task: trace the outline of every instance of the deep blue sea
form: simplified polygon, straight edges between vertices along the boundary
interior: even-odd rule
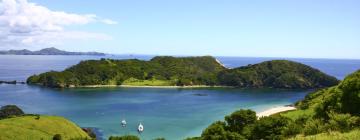
[[[280,106],[293,103],[301,99],[310,91],[296,90],[251,89],[216,88],[184,89],[142,88],[101,88],[57,89],[50,89],[36,86],[22,85],[6,85],[0,85],[0,106],[11,104],[19,105],[26,113],[34,113],[63,116],[73,121],[82,127],[93,127],[98,128],[105,138],[111,135],[118,135],[133,134],[137,135],[143,139],[148,140],[159,137],[163,137],[170,140],[174,139],[176,140],[185,138],[191,136],[196,136],[200,135],[202,130],[216,120],[222,120],[225,115],[242,108],[249,108],[259,112],[276,106]],[[0,80],[12,80],[25,81],[28,76],[51,70],[62,70],[83,60],[98,59],[102,57],[90,56],[30,56],[8,55],[0,55]],[[289,59],[309,65],[318,69],[339,79],[343,79],[346,75],[360,69],[360,60],[311,59]],[[252,64],[268,60],[279,59],[287,59],[289,58],[255,58],[233,57],[217,57],[224,65],[230,68]],[[153,56],[136,56],[122,55],[120,56],[105,56],[109,58],[120,59],[139,58],[137,59],[149,60]],[[141,134],[137,134],[136,127],[141,122],[144,126],[145,131]],[[120,124],[122,119],[126,119],[128,123],[128,127],[122,128]],[[197,94],[203,94],[207,96],[197,96]]]

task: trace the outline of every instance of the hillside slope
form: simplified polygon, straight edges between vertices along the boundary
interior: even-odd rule
[[[124,84],[128,85],[151,86],[190,86],[194,85],[223,86],[231,86],[243,88],[284,88],[293,89],[298,88],[305,89],[326,87],[335,85],[339,82],[337,79],[309,66],[292,61],[282,60],[275,60],[233,69],[226,68],[213,57],[209,56],[197,57],[178,57],[163,56],[159,57],[155,57],[149,61],[144,61],[135,59],[125,60],[117,60],[107,59],[83,61],[61,72],[52,71],[29,77],[26,83],[33,84],[38,84],[43,86],[56,88],[71,87],[94,85],[120,85]]]
[[[219,77],[220,84],[241,87],[261,87],[284,88],[318,88],[332,86],[338,83],[337,79],[309,66],[299,63],[291,61],[285,60],[274,60],[272,61],[268,61],[257,64],[251,65],[246,66],[233,69],[230,69],[220,72]]]
[[[47,140],[52,139],[54,135],[59,134],[61,135],[63,139],[84,138],[90,138],[82,129],[75,124],[61,117],[51,116],[42,116],[38,119],[36,119],[36,116],[22,116],[18,117],[10,118],[0,120],[0,140],[38,140],[42,139]]]

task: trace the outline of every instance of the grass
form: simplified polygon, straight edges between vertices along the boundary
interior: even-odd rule
[[[84,138],[90,138],[82,129],[75,124],[69,121],[62,117],[52,116],[42,116],[38,119],[36,119],[36,116],[20,116],[22,117],[17,117],[5,119],[0,120],[0,140],[42,140],[40,139],[48,140],[52,139],[55,134],[60,134],[63,139]]]
[[[312,116],[314,113],[313,109],[307,109],[305,110],[294,110],[283,112],[280,113],[281,116],[287,117],[293,119],[291,120],[295,120],[302,116]]]
[[[335,132],[323,133],[315,135],[309,136],[307,136],[299,135],[294,138],[289,139],[292,140],[356,140],[360,138],[360,130],[352,130],[352,131],[345,133]]]
[[[133,78],[131,78],[126,80],[121,84],[123,85],[140,86],[174,86],[175,84],[175,82],[174,81],[166,80],[159,80],[155,79],[147,80],[141,80]]]

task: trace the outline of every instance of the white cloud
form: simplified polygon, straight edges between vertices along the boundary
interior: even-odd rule
[[[93,14],[78,14],[68,13],[61,11],[53,11],[43,6],[38,5],[34,3],[29,2],[26,0],[1,0],[0,5],[0,43],[4,44],[17,46],[26,45],[30,46],[32,45],[47,44],[51,44],[65,40],[74,39],[110,39],[111,37],[107,35],[99,33],[94,33],[78,31],[68,31],[64,29],[65,26],[76,25],[81,25],[88,24],[93,22],[97,22],[107,24],[117,24],[117,22],[109,19],[103,19]]]
[[[118,24],[118,22],[108,19],[104,19],[100,21],[104,22],[103,23],[111,25]]]

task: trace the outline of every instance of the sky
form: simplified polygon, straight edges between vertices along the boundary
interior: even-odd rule
[[[184,55],[202,55],[225,56],[254,57],[285,57],[308,58],[333,58],[360,59],[360,1],[356,0],[94,0],[88,1],[76,0],[0,0],[0,50],[17,49],[24,49],[35,50],[48,47],[54,47],[69,51],[95,51],[116,54]]]

